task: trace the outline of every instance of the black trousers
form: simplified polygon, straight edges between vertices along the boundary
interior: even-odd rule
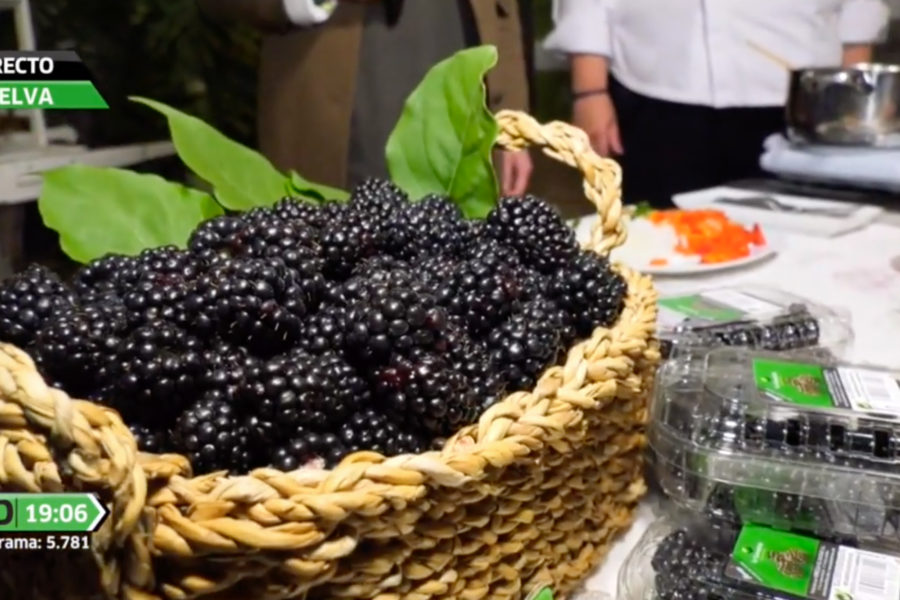
[[[617,111],[624,155],[615,158],[623,166],[623,199],[630,204],[645,201],[658,208],[670,207],[672,194],[719,185],[733,180],[764,176],[758,164],[765,137],[784,129],[784,108],[778,107],[716,109],[709,107],[664,101],[637,94],[614,80],[610,83],[610,92]]]

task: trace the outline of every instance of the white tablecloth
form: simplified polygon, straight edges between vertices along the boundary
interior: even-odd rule
[[[779,253],[770,261],[745,269],[721,272],[704,276],[657,278],[655,284],[662,294],[688,292],[703,288],[734,284],[773,287],[813,300],[826,306],[845,309],[850,314],[855,337],[847,356],[849,361],[869,363],[900,369],[900,227],[896,227],[897,215],[887,215],[884,221],[836,238],[820,238],[785,232],[772,232],[780,245]],[[622,562],[654,517],[646,501],[638,512],[633,526],[612,548],[603,565],[587,579],[583,590],[574,596],[574,600],[616,600],[616,581]],[[590,220],[579,224],[579,237],[589,230]]]

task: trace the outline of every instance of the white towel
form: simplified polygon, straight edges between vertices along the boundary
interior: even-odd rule
[[[761,167],[765,170],[779,175],[828,183],[848,185],[900,193],[900,149],[883,149],[828,146],[794,146],[779,133],[769,137],[764,144],[764,152],[760,160]]]

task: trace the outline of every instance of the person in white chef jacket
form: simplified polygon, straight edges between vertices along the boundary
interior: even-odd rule
[[[625,200],[646,201],[661,208],[670,205],[672,194],[760,175],[759,158],[765,137],[782,129],[790,68],[846,65],[871,60],[872,44],[884,39],[890,13],[883,0],[554,0],[555,28],[545,42],[545,48],[568,54],[572,65],[573,122],[588,133],[597,152],[616,157],[623,166]]]

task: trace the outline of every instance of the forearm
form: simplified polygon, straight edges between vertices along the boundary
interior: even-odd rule
[[[570,58],[571,62],[572,84],[572,88],[574,92],[582,92],[592,90],[606,89],[608,85],[608,60],[605,56],[589,54],[573,54]]]
[[[845,44],[843,47],[843,55],[842,62],[844,66],[850,66],[854,64],[871,62],[873,54],[873,46],[870,44]]]

